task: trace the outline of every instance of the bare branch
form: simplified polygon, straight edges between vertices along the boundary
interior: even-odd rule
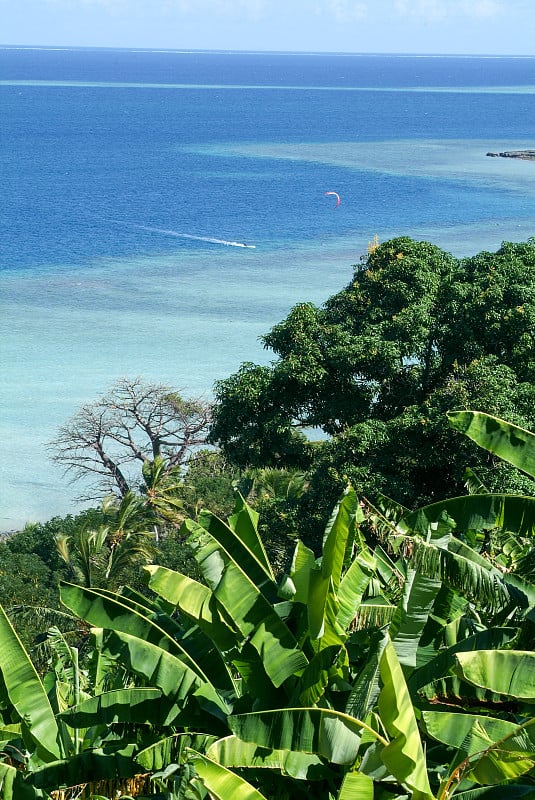
[[[136,484],[142,483],[139,466],[161,455],[169,470],[183,465],[196,448],[206,443],[211,415],[211,406],[201,399],[185,399],[175,390],[161,384],[145,384],[140,378],[132,379],[124,378],[113,385],[108,393],[92,404],[84,405],[67,423],[60,427],[54,440],[48,444],[52,460],[64,467],[75,481],[97,476],[93,486],[99,493],[112,491],[122,497]]]

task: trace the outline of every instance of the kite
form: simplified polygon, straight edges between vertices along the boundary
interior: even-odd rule
[[[341,201],[340,197],[337,192],[331,191],[327,191],[326,193],[325,191],[325,196],[327,196],[332,195],[336,197],[337,201],[334,207],[336,208],[337,207],[340,205]]]

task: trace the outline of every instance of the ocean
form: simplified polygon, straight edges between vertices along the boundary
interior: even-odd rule
[[[46,445],[75,410],[101,396],[120,377],[136,377],[177,388],[186,396],[210,397],[214,383],[235,371],[243,361],[268,362],[272,356],[258,340],[299,301],[322,302],[345,285],[371,240],[403,235],[432,242],[460,256],[497,249],[503,240],[522,241],[535,234],[535,162],[485,157],[488,151],[535,148],[535,58],[413,56],[26,48],[0,47],[0,363],[0,531],[82,509],[74,500],[81,493],[50,460]]]

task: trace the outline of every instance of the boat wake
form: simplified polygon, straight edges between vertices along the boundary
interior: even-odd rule
[[[227,246],[255,249],[256,245],[251,245],[243,242],[231,241],[212,237],[189,234],[190,233],[181,233],[173,230],[157,228],[147,226],[137,225],[136,227],[147,231],[175,237],[200,241]]]

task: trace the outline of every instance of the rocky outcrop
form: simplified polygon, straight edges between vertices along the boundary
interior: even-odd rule
[[[535,160],[535,150],[513,150],[515,151],[492,152],[487,152],[486,155],[492,157],[514,158],[518,159],[527,160]]]

